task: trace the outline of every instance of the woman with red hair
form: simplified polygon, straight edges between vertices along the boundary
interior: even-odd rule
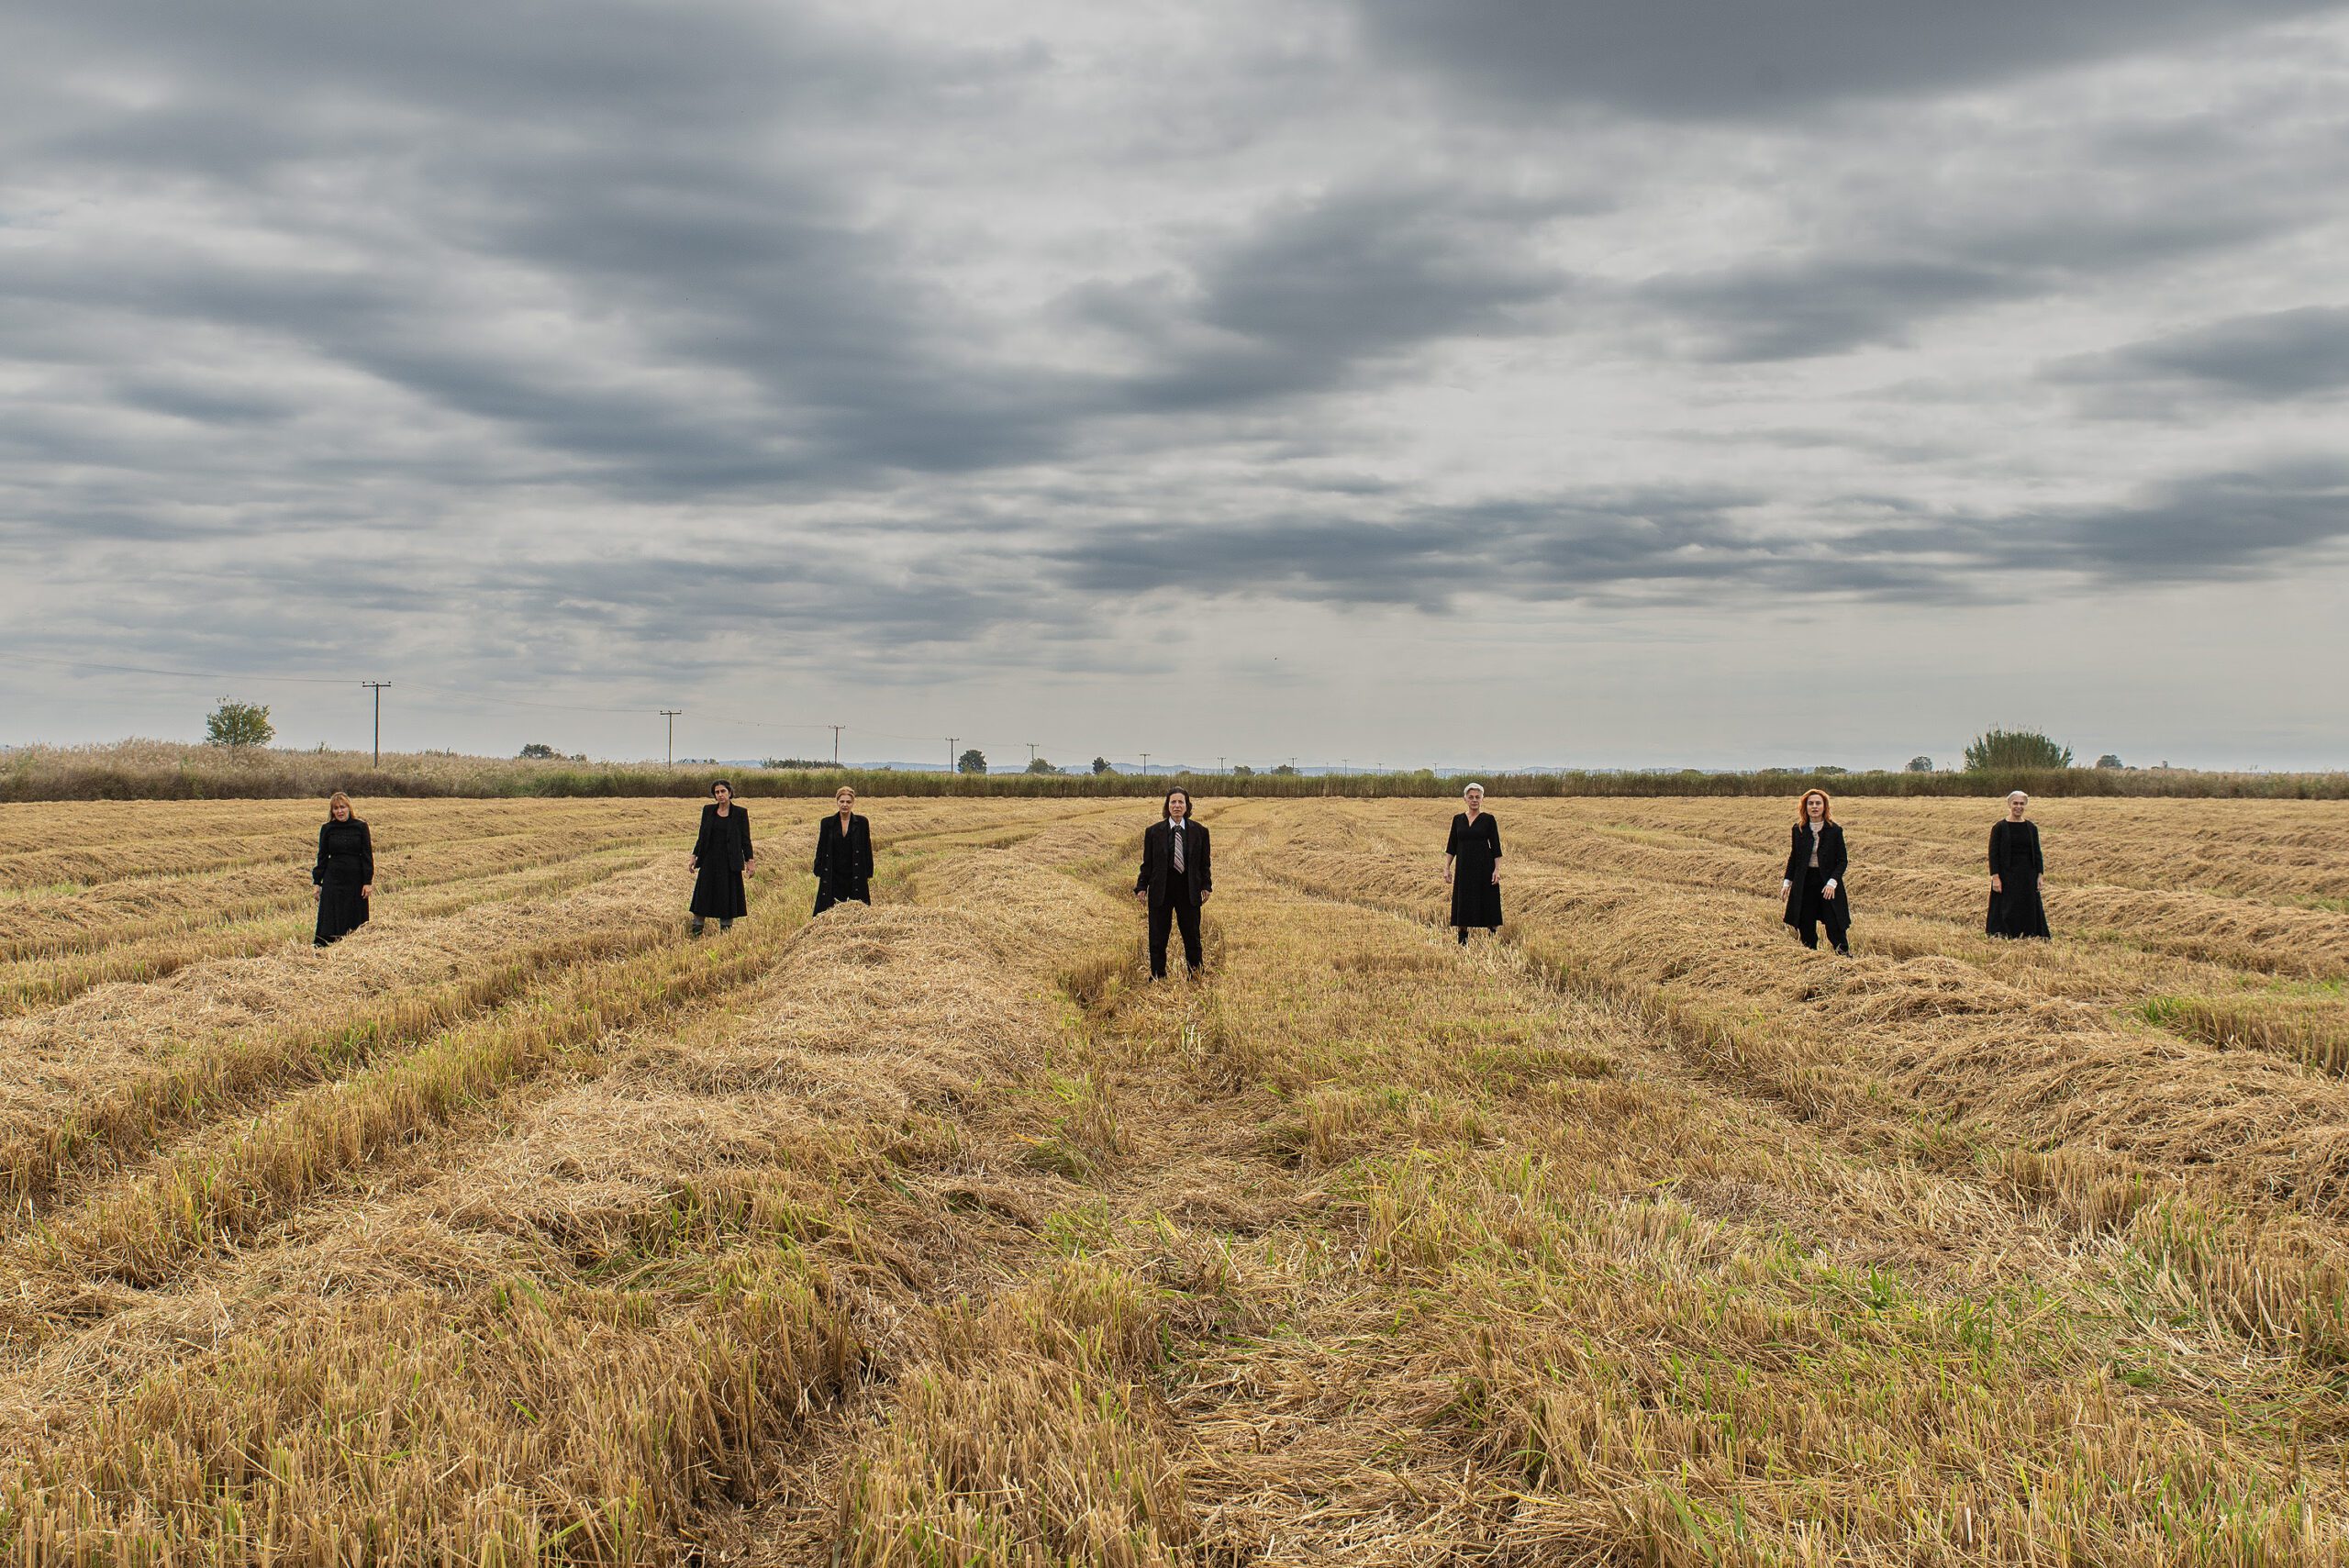
[[[1818,928],[1823,923],[1834,951],[1849,956],[1847,935],[1851,917],[1845,881],[1847,856],[1842,830],[1832,819],[1830,799],[1823,790],[1812,789],[1802,796],[1782,884],[1782,893],[1787,898],[1783,921],[1795,929],[1806,947],[1818,948]]]

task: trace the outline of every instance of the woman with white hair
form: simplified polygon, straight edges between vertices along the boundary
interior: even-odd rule
[[[1446,848],[1445,879],[1451,889],[1451,922],[1455,928],[1460,944],[1465,946],[1471,927],[1496,930],[1502,923],[1497,862],[1502,851],[1497,821],[1483,810],[1484,786],[1472,783],[1464,791],[1464,810],[1453,817]]]
[[[2008,815],[1991,829],[1988,852],[1991,890],[1986,926],[1987,935],[1998,938],[2051,938],[2043,901],[2044,862],[2037,825],[2025,818],[2030,797],[2019,789],[2008,796]]]

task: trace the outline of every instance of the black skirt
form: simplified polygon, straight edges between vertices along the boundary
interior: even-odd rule
[[[2027,871],[2002,875],[2007,890],[1991,894],[1986,921],[1986,934],[1997,938],[2031,938],[2048,939],[2052,937],[2035,874]]]
[[[369,900],[362,895],[360,885],[329,883],[319,886],[314,940],[314,946],[327,946],[366,923],[369,917]]]
[[[696,917],[727,919],[740,918],[747,915],[747,902],[744,878],[740,868],[706,859],[697,875],[688,909]]]

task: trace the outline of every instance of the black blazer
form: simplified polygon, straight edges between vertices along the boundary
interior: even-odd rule
[[[1144,830],[1141,865],[1135,886],[1137,892],[1148,891],[1152,907],[1166,907],[1171,902],[1170,884],[1172,877],[1172,831],[1169,820],[1163,819]],[[1212,891],[1210,840],[1208,828],[1193,819],[1184,828],[1186,882],[1193,904]]]
[[[874,862],[868,819],[861,814],[852,814],[844,840],[836,810],[821,818],[812,870],[820,882],[829,877],[861,885],[874,875]]]
[[[1819,839],[1820,868],[1823,880],[1836,883],[1834,900],[1848,919],[1849,903],[1845,876],[1848,863],[1844,837],[1841,826],[1831,821],[1823,825]],[[1786,922],[1798,924],[1809,858],[1810,836],[1808,823],[1797,823],[1793,828],[1785,876],[1789,884]]]
[[[698,834],[693,853],[703,866],[727,866],[737,873],[754,857],[746,812],[739,802],[730,803],[727,817],[720,817],[715,802],[703,806]]]
[[[374,879],[371,833],[365,823],[354,815],[341,823],[330,819],[320,828],[317,856],[312,872],[315,885],[359,886],[372,884]]]

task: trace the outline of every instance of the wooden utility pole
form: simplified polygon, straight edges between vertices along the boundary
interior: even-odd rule
[[[373,699],[373,759],[375,766],[380,767],[381,743],[380,725],[381,705],[381,692],[392,684],[387,682],[364,681],[359,684],[372,692]]]
[[[667,764],[674,768],[674,718],[685,711],[662,709],[658,711],[667,719]]]

